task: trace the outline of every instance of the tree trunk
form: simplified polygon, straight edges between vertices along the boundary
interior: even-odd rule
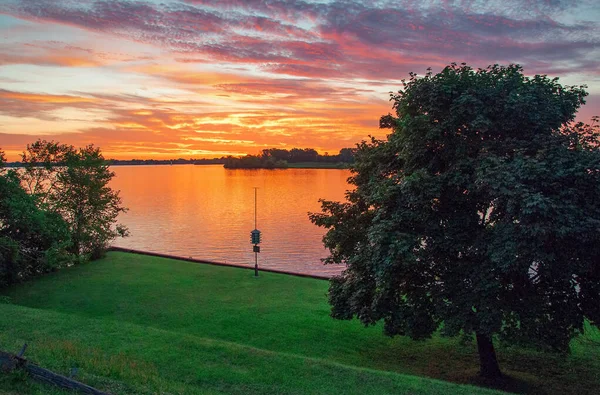
[[[483,334],[476,334],[477,343],[480,360],[480,376],[485,378],[494,379],[498,378],[502,376],[497,360],[495,351],[491,337]]]

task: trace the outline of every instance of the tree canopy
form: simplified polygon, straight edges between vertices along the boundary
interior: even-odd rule
[[[28,277],[53,270],[70,262],[66,249],[71,244],[67,225],[60,215],[40,209],[37,204],[37,198],[33,195],[28,194],[23,187],[18,173],[14,170],[10,170],[0,173],[0,287],[18,282]]]
[[[117,216],[126,210],[123,206],[118,191],[114,191],[109,184],[115,174],[110,169],[99,148],[92,145],[77,149],[72,146],[41,140],[27,146],[22,156],[24,167],[23,181],[30,193],[38,197],[46,209],[61,215],[69,226],[71,237],[71,250],[75,255],[96,258],[102,255],[108,245],[115,237],[127,235],[127,228],[117,223]]]
[[[302,149],[298,148],[293,148],[290,150],[274,148],[268,149],[263,149],[260,155],[249,155],[237,158],[230,156],[224,159],[224,167],[232,169],[240,168],[251,169],[264,168],[268,169],[287,168],[289,163],[337,163],[344,164],[353,162],[354,152],[353,148],[342,148],[337,155],[320,155],[315,149],[309,148]]]
[[[400,92],[391,96],[395,113],[381,118],[380,127],[393,129],[386,139],[359,143],[349,182],[356,187],[347,193],[347,202],[322,201],[322,212],[309,215],[313,222],[328,229],[323,241],[332,253],[324,262],[347,264],[345,272],[331,280],[329,295],[333,318],[344,319],[359,318],[366,326],[383,320],[385,334],[425,339],[441,328],[443,335],[476,337],[483,377],[498,377],[500,373],[493,345],[495,335],[505,341],[532,344],[566,352],[571,339],[584,331],[586,319],[594,326],[600,325],[600,132],[597,124],[573,123],[577,109],[585,103],[585,87],[563,86],[545,75],[525,76],[520,65],[494,66],[475,70],[466,65],[452,64],[436,75],[429,71],[423,78],[411,73]]]

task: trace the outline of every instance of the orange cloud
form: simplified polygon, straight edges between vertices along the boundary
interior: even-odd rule
[[[377,120],[383,112],[381,107],[375,103],[362,107],[357,103],[344,103],[336,107],[303,106],[287,107],[279,103],[279,109],[259,109],[239,111],[199,112],[181,112],[174,108],[148,107],[130,108],[113,108],[108,119],[98,122],[99,126],[80,129],[78,133],[59,134],[50,137],[59,141],[80,146],[93,143],[101,147],[107,156],[121,159],[147,157],[161,158],[184,157],[211,157],[229,155],[255,154],[268,147],[312,147],[321,152],[337,152],[340,148],[353,145],[370,134],[378,134]],[[0,136],[4,146],[14,152],[24,149],[25,144],[33,141],[36,137],[12,135],[11,139]],[[39,100],[48,98],[41,94]],[[59,101],[64,98],[52,98]]]
[[[12,54],[0,53],[0,65],[19,64],[28,64],[73,67],[96,67],[102,64],[98,61],[84,56],[76,56],[64,54],[64,55],[57,54],[35,55]]]
[[[36,103],[54,103],[58,104],[77,103],[92,103],[97,101],[92,98],[80,97],[78,96],[62,95],[42,94],[32,93],[14,92],[0,89],[0,99],[6,99],[17,100]]]

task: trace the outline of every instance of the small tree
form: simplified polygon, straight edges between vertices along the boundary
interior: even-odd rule
[[[118,191],[111,190],[109,183],[115,174],[110,170],[99,148],[90,145],[83,148],[69,152],[66,156],[65,169],[57,174],[57,188],[52,199],[55,210],[60,213],[70,226],[73,246],[73,252],[79,255],[89,255],[94,259],[102,256],[110,241],[119,236],[123,237],[127,235],[127,228],[117,223],[118,214],[126,211],[122,204]]]
[[[345,272],[330,281],[329,296],[334,319],[360,319],[366,326],[383,320],[385,334],[422,339],[429,337],[443,325],[442,335],[476,337],[480,361],[480,375],[491,379],[501,375],[492,341],[495,335],[512,342],[531,342],[556,350],[567,351],[570,339],[584,331],[585,320],[596,326],[600,324],[600,136],[598,126],[571,123],[586,94],[583,87],[565,87],[545,76],[525,77],[520,66],[493,66],[475,71],[468,66],[451,64],[438,74],[427,73],[422,79],[412,73],[402,92],[391,96],[397,114],[382,117],[380,126],[393,129],[386,141],[372,139],[359,145],[349,182],[357,188],[347,193],[348,203],[322,201],[322,213],[310,214],[311,221],[328,229],[323,241],[332,253],[324,262],[347,264]]]
[[[118,214],[127,210],[122,205],[118,191],[113,191],[109,184],[115,174],[111,171],[100,150],[92,145],[79,149],[66,145],[40,140],[29,146],[22,156],[25,167],[24,180],[30,192],[38,196],[45,206],[61,215],[69,225],[72,243],[71,251],[78,256],[89,256],[93,259],[100,257],[106,249],[110,241],[119,236],[123,237],[127,235],[127,228],[117,223]]]

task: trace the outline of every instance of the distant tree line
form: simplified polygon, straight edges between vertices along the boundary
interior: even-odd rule
[[[293,148],[290,150],[274,148],[264,149],[259,155],[249,155],[237,158],[232,156],[225,158],[224,167],[232,169],[239,168],[265,168],[269,169],[282,168],[287,168],[289,164],[302,163],[339,163],[347,165],[353,163],[354,157],[355,149],[351,148],[342,148],[337,155],[331,155],[327,154],[323,155],[319,154],[315,149],[309,148],[302,149],[300,148]]]
[[[4,153],[0,149],[0,287],[23,281],[27,278],[102,256],[109,244],[115,237],[128,235],[127,228],[117,223],[117,216],[126,210],[123,206],[118,192],[107,186],[114,175],[99,149],[91,145],[78,149],[73,146],[39,140],[27,147],[21,156],[21,169],[7,169]]]
[[[173,159],[128,159],[124,160],[114,159],[107,159],[105,163],[111,166],[136,165],[178,165],[191,164],[195,165],[224,164],[226,160],[226,156],[221,158],[199,159],[192,158],[188,159],[181,158]],[[23,163],[19,161],[13,162],[5,162],[3,167],[12,168],[23,167]]]
[[[197,165],[206,164],[224,164],[226,160],[225,156],[220,158],[202,159],[182,159],[184,158],[162,160],[156,159],[135,159],[125,160],[109,159],[107,164],[116,166],[123,165],[162,165],[199,164]]]
[[[128,159],[124,160],[114,159],[107,159],[106,164],[110,166],[135,165],[183,165],[188,164],[199,165],[222,164],[227,168],[287,168],[289,163],[319,163],[340,164],[342,168],[349,164],[354,162],[355,148],[342,148],[337,155],[330,155],[327,153],[323,155],[319,154],[315,149],[309,148],[304,149],[294,148],[290,150],[273,148],[265,149],[258,155],[249,155],[241,157],[227,156],[229,157],[195,159],[195,158],[186,159],[182,158],[172,159]],[[4,168],[16,168],[26,166],[23,162],[19,161],[15,162],[8,162],[4,161]]]

